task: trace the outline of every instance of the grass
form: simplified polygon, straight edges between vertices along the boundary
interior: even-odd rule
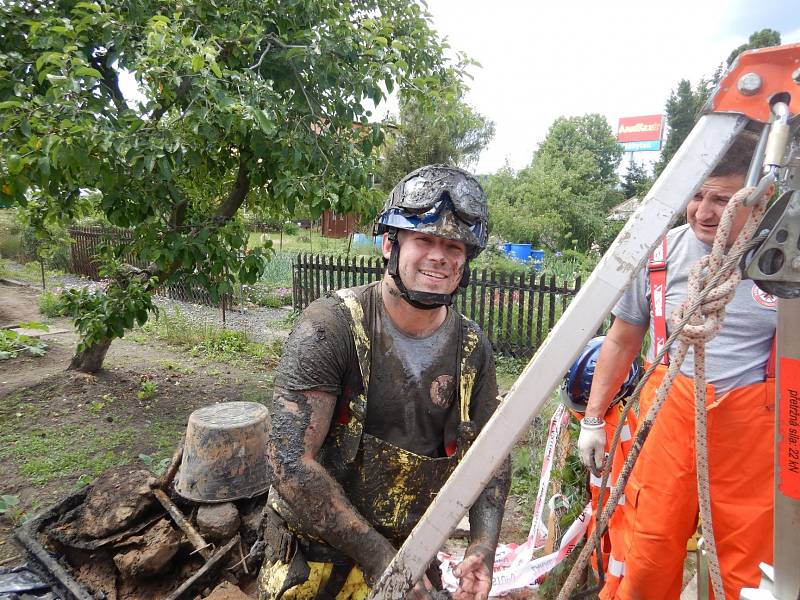
[[[160,340],[188,351],[191,355],[225,363],[237,364],[243,362],[276,363],[282,352],[282,342],[278,339],[266,344],[252,341],[245,332],[226,329],[207,324],[200,324],[189,321],[178,308],[171,311],[163,310],[149,320],[142,329],[146,333]]]
[[[495,356],[497,379],[499,389],[504,390],[508,390],[517,379],[528,363],[528,360],[523,358],[515,358],[497,354]]]
[[[283,234],[281,244],[281,237],[279,233],[260,233],[254,232],[250,234],[248,247],[252,248],[263,246],[267,243],[271,243],[274,250],[278,253],[284,252],[293,255],[300,253],[317,253],[341,255],[348,254],[348,246],[350,255],[364,255],[375,256],[379,254],[378,249],[372,244],[350,244],[349,238],[325,238],[315,231],[303,230],[295,234]]]
[[[20,474],[28,478],[33,484],[42,485],[63,477],[71,477],[81,474],[96,476],[111,467],[127,462],[131,459],[124,450],[120,453],[116,452],[118,446],[131,444],[138,433],[132,428],[128,427],[113,431],[100,430],[94,426],[70,424],[47,428],[35,427],[25,430],[14,428],[12,423],[6,422],[0,431],[0,458],[10,458],[17,464]]]

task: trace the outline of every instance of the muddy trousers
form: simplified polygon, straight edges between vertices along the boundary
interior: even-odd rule
[[[355,565],[349,570],[343,583],[334,597],[324,593],[328,583],[333,575],[334,567],[333,563],[308,562],[309,570],[309,576],[305,582],[290,588],[280,596],[281,600],[334,600],[366,600],[370,591],[359,568]],[[259,574],[258,588],[259,592],[259,600],[276,600],[284,586],[289,569],[289,565],[280,561],[272,563],[264,563]]]
[[[621,581],[611,583],[608,589],[618,586],[615,593],[609,594],[604,588],[601,598],[627,600],[676,600],[680,597],[686,546],[697,525],[698,505],[695,454],[693,381],[689,378],[678,376],[640,455],[625,491],[626,503],[631,510],[631,522],[623,537],[626,541],[620,570]],[[758,587],[760,561],[772,563],[773,497],[774,378],[761,383],[738,388],[716,398],[712,385],[707,388],[708,420],[709,473],[713,526],[727,600],[738,600],[742,587]],[[661,365],[644,389],[641,398],[640,421],[652,403],[658,385],[667,368]]]

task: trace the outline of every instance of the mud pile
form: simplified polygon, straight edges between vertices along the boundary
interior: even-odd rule
[[[88,487],[43,514],[31,532],[32,544],[20,539],[59,583],[58,587],[68,592],[68,597],[114,600],[172,600],[196,598],[227,600],[255,597],[255,577],[264,555],[260,531],[266,494],[247,500],[213,504],[202,504],[189,501],[175,494],[170,481],[156,479],[147,471],[125,466],[109,470]],[[35,552],[37,542],[45,552]]]

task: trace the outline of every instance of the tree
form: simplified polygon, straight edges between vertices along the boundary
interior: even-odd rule
[[[615,170],[621,159],[622,151],[617,143],[605,118],[594,113],[580,117],[559,118],[552,125],[545,140],[541,143],[530,166],[515,174],[509,169],[504,169],[489,178],[486,186],[494,232],[513,242],[530,242],[556,250],[569,247],[586,250],[595,242],[602,233],[607,212],[622,199],[621,193],[616,189],[617,181]]]
[[[726,61],[727,66],[730,67],[739,55],[743,52],[748,50],[781,45],[781,36],[779,32],[769,28],[765,28],[751,34],[747,43],[743,44],[732,50]]]
[[[569,171],[576,168],[587,157],[594,165],[586,174],[591,179],[586,183],[597,184],[611,184],[617,181],[616,170],[619,165],[623,153],[605,117],[596,113],[575,117],[559,117],[551,126],[545,139],[539,147],[534,163],[548,156],[558,159]]]
[[[231,291],[234,281],[253,282],[263,270],[268,253],[247,248],[247,236],[236,214],[249,196],[266,212],[292,212],[301,205],[317,216],[328,206],[342,212],[357,211],[373,194],[367,177],[374,168],[373,151],[383,140],[383,129],[361,105],[368,98],[378,105],[397,85],[439,103],[455,98],[464,63],[453,64],[444,58],[445,47],[420,4],[403,0],[364,0],[359,2],[276,0],[178,0],[166,3],[153,0],[11,0],[0,4],[0,202],[24,207],[35,227],[68,222],[86,208],[103,214],[112,225],[133,231],[131,245],[103,252],[103,271],[109,280],[104,293],[73,292],[67,299],[82,337],[71,367],[89,371],[100,369],[110,342],[147,318],[154,288],[182,277],[206,287],[214,298]],[[127,98],[120,82],[127,73],[135,79],[140,101]],[[145,269],[132,268],[120,259],[131,254],[148,264]]]
[[[660,160],[656,163],[655,170],[656,175],[660,174],[672,158],[693,128],[700,115],[700,111],[706,98],[705,86],[702,81],[694,91],[689,80],[684,79],[679,82],[677,89],[672,91],[666,103],[665,110],[666,121],[669,128],[661,153]]]
[[[388,132],[382,165],[378,170],[382,188],[387,192],[404,176],[415,169],[430,164],[447,164],[466,168],[475,163],[481,152],[494,137],[494,124],[465,103],[459,96],[448,102],[424,103],[412,96],[401,99],[399,121],[396,132]]]
[[[644,164],[638,163],[632,158],[622,183],[622,191],[625,199],[629,199],[635,197],[642,197],[646,194],[653,182],[652,178],[648,174]]]

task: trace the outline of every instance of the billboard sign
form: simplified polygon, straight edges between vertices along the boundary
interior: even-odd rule
[[[627,117],[620,118],[619,122],[617,140],[627,152],[640,151],[655,151],[660,150],[663,126],[663,115],[648,115],[647,116]]]

